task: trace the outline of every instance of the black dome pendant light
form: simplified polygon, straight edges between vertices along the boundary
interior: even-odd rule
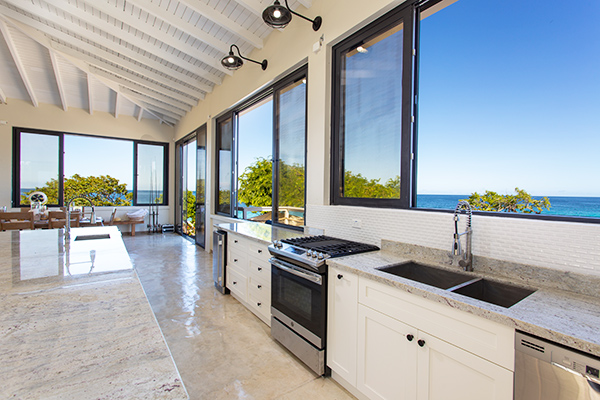
[[[261,65],[262,70],[266,70],[268,63],[266,59],[261,62],[256,61],[242,56],[241,55],[239,48],[237,45],[234,44],[230,46],[230,50],[228,55],[222,58],[221,65],[227,69],[232,70],[236,70],[243,66],[243,60],[245,60]],[[237,51],[238,55],[234,55],[233,51],[234,46]]]
[[[319,15],[313,20],[291,10],[289,7],[287,0],[285,0],[285,7],[280,4],[279,0],[275,0],[274,4],[268,7],[263,11],[262,18],[266,24],[273,28],[279,29],[284,28],[288,25],[292,18],[292,14],[296,15],[312,23],[312,27],[314,31],[318,31],[320,28],[322,23],[322,19]]]

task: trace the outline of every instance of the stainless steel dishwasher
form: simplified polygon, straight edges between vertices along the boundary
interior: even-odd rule
[[[582,353],[518,331],[515,338],[515,373],[514,400],[600,400],[600,359]]]

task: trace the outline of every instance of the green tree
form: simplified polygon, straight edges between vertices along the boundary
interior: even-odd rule
[[[132,204],[132,193],[128,192],[126,183],[119,183],[119,180],[108,175],[83,177],[75,173],[72,177],[64,179],[64,203],[75,197],[83,196],[91,200],[95,206],[127,206]],[[58,180],[52,179],[42,187],[37,187],[21,196],[21,204],[29,204],[28,196],[33,192],[38,191],[44,192],[47,196],[50,204],[58,204]],[[88,204],[84,201],[75,201],[75,205],[87,206]]]
[[[196,197],[192,191],[186,190],[184,196],[186,207],[186,213],[185,217],[186,219],[183,225],[183,229],[184,233],[191,236],[195,235],[196,208]]]
[[[345,171],[344,184],[344,197],[357,198],[400,198],[400,177],[398,176],[388,179],[385,184],[380,183],[381,179],[369,179],[363,176],[359,173],[355,174],[350,171]]]
[[[549,200],[546,196],[539,200],[533,199],[531,195],[525,191],[515,187],[516,194],[512,195],[501,195],[492,191],[487,191],[482,195],[475,192],[466,200],[474,210],[503,212],[526,213],[533,213],[540,214],[545,209],[549,210],[552,207]]]
[[[255,163],[245,168],[244,172],[239,176],[238,181],[239,188],[238,191],[238,201],[250,206],[261,207],[272,206],[272,162],[260,156]]]

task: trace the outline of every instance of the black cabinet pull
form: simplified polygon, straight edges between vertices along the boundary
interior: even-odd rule
[[[337,277],[337,278],[341,280],[343,277],[343,275],[342,274],[338,274]]]
[[[257,285],[257,288],[260,289],[262,288],[262,285]]]
[[[414,335],[410,334],[409,333],[406,337],[408,341],[412,341],[414,339]]]
[[[258,302],[257,305],[258,306],[260,307],[262,304],[261,302]]]
[[[238,240],[234,240],[234,243],[238,243]]]
[[[237,263],[238,261],[238,259],[234,259],[234,262]]]
[[[425,343],[425,340],[419,339],[417,342],[420,347],[424,347]]]
[[[262,267],[258,267],[258,271],[262,271]]]
[[[235,285],[238,283],[235,281],[232,282],[234,286]]]
[[[258,252],[260,255],[262,252],[262,250],[259,249]]]

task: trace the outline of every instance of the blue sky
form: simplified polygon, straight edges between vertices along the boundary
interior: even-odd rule
[[[558,1],[461,0],[422,22],[420,59],[419,158],[419,192],[463,194],[487,190],[510,192],[517,186],[535,195],[600,196],[598,152],[600,142],[600,1],[580,1],[575,8]]]

